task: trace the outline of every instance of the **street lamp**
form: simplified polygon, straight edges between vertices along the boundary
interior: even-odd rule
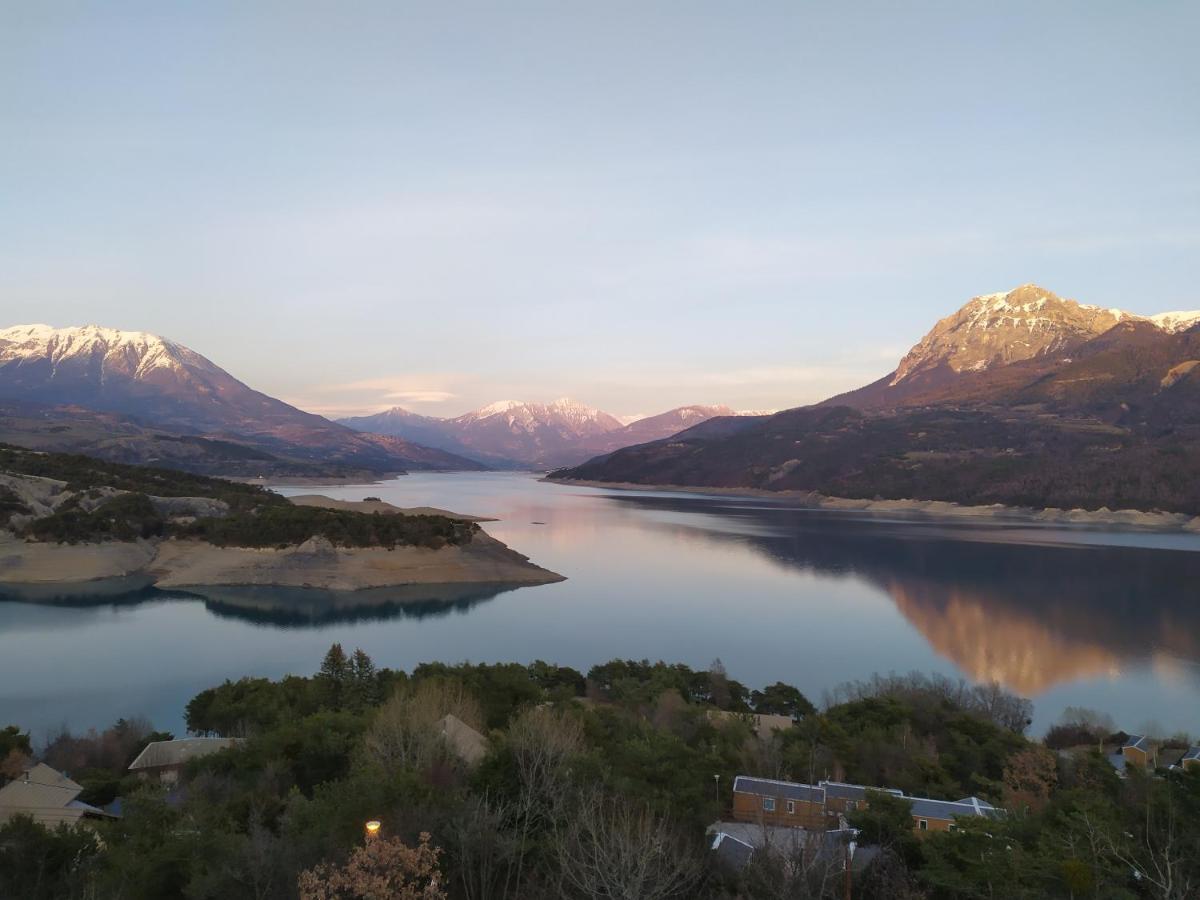
[[[720,801],[719,786],[720,774],[714,774],[715,798],[719,805]]]
[[[366,839],[369,841],[377,836],[381,828],[381,822],[377,820],[369,820],[365,825]]]

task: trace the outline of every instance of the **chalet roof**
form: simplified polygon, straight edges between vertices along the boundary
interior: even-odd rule
[[[825,794],[823,788],[810,785],[744,776],[735,776],[733,791],[763,796],[819,803],[824,802]]]
[[[73,822],[85,816],[108,816],[104,811],[76,799],[83,788],[64,774],[42,763],[38,763],[25,771],[23,775],[0,789],[0,822],[6,821],[15,815],[23,814],[32,816],[35,821],[50,826],[63,822]]]
[[[893,788],[873,788],[861,785],[827,781],[821,781],[819,785],[824,789],[826,797],[837,799],[854,800],[861,801],[866,800],[867,791],[876,791],[903,797],[903,791]]]
[[[726,832],[722,831],[717,833],[711,846],[719,861],[735,870],[740,870],[748,864],[755,848],[750,844]]]
[[[858,800],[866,799],[868,790],[877,790],[910,801],[912,815],[919,818],[951,819],[957,816],[974,816],[999,817],[1003,812],[990,803],[977,797],[968,797],[958,801],[948,801],[909,796],[897,789],[877,789],[866,786],[824,781],[817,786],[742,776],[736,776],[733,791],[763,796],[821,803],[828,797],[839,799]]]
[[[960,816],[981,816],[991,818],[997,818],[1003,813],[991,804],[974,796],[960,801],[944,801],[925,798],[908,797],[912,805],[911,815],[920,818],[933,818],[947,820]]]
[[[1132,748],[1145,752],[1149,752],[1150,748],[1147,736],[1143,735],[1134,735],[1130,734],[1121,749],[1123,750]]]
[[[208,755],[241,743],[242,738],[197,737],[165,741],[150,742],[128,767],[132,771],[156,768],[181,766],[190,760]]]
[[[478,763],[488,752],[488,743],[485,736],[452,714],[448,714],[437,723],[440,731],[455,754],[466,763],[471,764]]]

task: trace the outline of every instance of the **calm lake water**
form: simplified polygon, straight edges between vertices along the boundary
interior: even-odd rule
[[[176,592],[129,591],[102,598],[57,597],[52,603],[0,595],[0,724],[17,723],[39,735],[64,722],[76,730],[139,714],[181,733],[183,706],[197,691],[228,678],[312,673],[331,642],[364,649],[381,665],[408,669],[421,661],[555,661],[582,669],[614,657],[665,659],[704,668],[719,657],[732,676],[753,687],[780,679],[798,686],[817,702],[835,684],[879,672],[937,672],[973,680],[996,680],[1036,702],[1035,732],[1043,731],[1069,705],[1104,709],[1127,731],[1200,731],[1200,536],[1147,534],[1023,525],[892,519],[794,509],[775,501],[694,494],[609,491],[541,483],[527,474],[408,475],[381,485],[283,489],[353,499],[373,495],[403,506],[430,505],[498,518],[486,531],[568,580],[558,584],[509,590],[407,591],[350,599],[272,590],[218,592],[205,598]]]

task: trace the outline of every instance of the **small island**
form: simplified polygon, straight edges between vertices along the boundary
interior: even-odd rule
[[[463,584],[534,585],[564,580],[483,532],[476,517],[427,508],[404,509],[374,500],[356,503],[309,495],[292,501],[265,488],[176,471],[112,463],[85,456],[32,451],[0,445],[0,583],[13,585],[86,584],[135,577],[160,588],[219,586],[272,586],[348,591],[406,585]]]

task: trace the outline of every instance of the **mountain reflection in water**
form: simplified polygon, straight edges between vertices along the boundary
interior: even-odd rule
[[[400,618],[423,619],[464,612],[518,586],[482,584],[412,585],[354,591],[337,591],[309,588],[249,586],[220,586],[161,591],[147,585],[131,583],[125,579],[114,579],[85,586],[0,586],[0,601],[33,603],[74,608],[103,607],[130,607],[145,603],[203,601],[206,610],[216,616],[260,625],[282,627],[315,627],[338,623],[381,621]]]
[[[703,668],[719,657],[733,676],[752,687],[785,680],[820,702],[824,692],[848,680],[911,670],[1000,682],[1035,701],[1034,732],[1046,729],[1068,705],[1104,709],[1128,730],[1200,730],[1200,535],[1135,533],[985,520],[939,520],[798,509],[778,500],[663,492],[627,492],[544,483],[525,473],[411,474],[375,484],[280,489],[350,499],[376,495],[400,506],[433,506],[491,516],[487,532],[568,580],[514,591],[497,584],[342,593],[268,588],[155,591],[135,582],[90,585],[88,597],[72,586],[0,593],[0,726],[13,722],[32,729],[104,727],[120,716],[146,715],[159,727],[181,731],[183,707],[196,692],[228,678],[312,673],[333,641],[369,652],[377,665],[408,669],[425,661],[552,661],[583,670],[612,658],[661,659]]]
[[[757,551],[783,567],[822,575],[857,576],[879,586],[936,651],[976,681],[995,681],[1024,696],[1035,697],[1058,684],[1082,678],[1114,677],[1129,663],[1148,661],[1167,668],[1176,662],[1200,664],[1200,554],[1161,549],[1093,544],[1035,542],[1053,537],[1026,525],[912,520],[891,523],[875,518],[773,506],[746,506],[733,512],[749,528],[696,528],[696,535],[712,542],[736,541]],[[699,511],[696,502],[670,497],[631,494],[614,498],[649,511]],[[712,501],[729,515],[728,502]]]

